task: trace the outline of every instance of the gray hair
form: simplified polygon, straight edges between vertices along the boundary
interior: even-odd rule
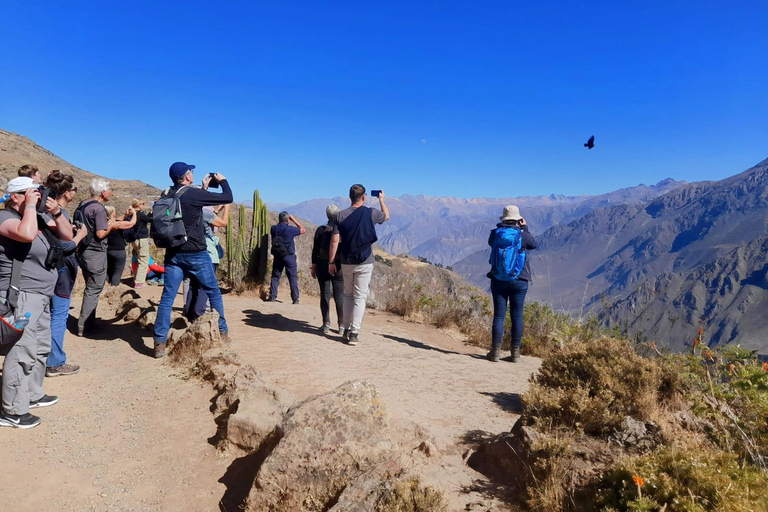
[[[287,223],[289,218],[289,213],[285,211],[283,211],[279,213],[279,222],[282,223]]]
[[[113,217],[111,216],[116,215],[116,210],[114,206],[110,205],[105,205],[104,207],[107,213],[108,217]]]
[[[340,211],[340,209],[337,205],[333,204],[330,204],[326,209],[326,214],[329,221],[334,221]]]
[[[95,178],[91,181],[89,189],[91,196],[99,195],[104,192],[110,189],[109,181],[105,180],[101,178]]]

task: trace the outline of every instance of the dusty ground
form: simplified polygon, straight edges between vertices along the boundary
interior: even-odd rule
[[[92,340],[67,335],[65,346],[70,361],[84,367],[78,375],[45,380],[46,393],[62,397],[54,407],[33,410],[44,419],[42,425],[32,430],[0,429],[0,464],[6,476],[0,479],[0,494],[4,503],[14,503],[14,510],[89,510],[100,511],[231,510],[239,491],[231,477],[244,462],[216,450],[208,441],[217,431],[209,407],[213,392],[208,384],[182,379],[172,367],[151,357],[152,336],[131,326],[111,325],[107,320]],[[303,296],[301,305],[226,295],[225,301],[233,348],[258,369],[301,399],[333,388],[350,379],[367,379],[377,386],[395,423],[415,422],[427,428],[448,462],[425,479],[450,494],[452,506],[459,507],[477,497],[459,492],[481,476],[462,464],[461,455],[467,449],[460,441],[470,431],[497,433],[508,430],[515,420],[519,397],[539,361],[524,357],[520,364],[486,362],[480,349],[464,345],[458,334],[408,322],[389,314],[368,310],[358,346],[352,348],[340,342],[338,335],[322,336],[319,332],[320,317],[317,299]],[[153,301],[159,297],[159,289],[149,287],[140,293]]]

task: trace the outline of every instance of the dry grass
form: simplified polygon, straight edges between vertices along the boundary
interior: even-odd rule
[[[577,342],[566,345],[563,349],[544,360],[538,375],[533,378],[529,391],[523,395],[522,400],[526,408],[524,415],[538,428],[574,427],[590,435],[601,436],[610,434],[626,416],[641,420],[648,420],[658,403],[661,369],[655,361],[640,357],[627,342],[607,337],[603,337],[589,342]]]
[[[397,482],[392,488],[385,491],[380,497],[376,505],[377,512],[442,512],[448,509],[442,494],[442,493],[429,486],[423,486],[418,479],[414,478]]]

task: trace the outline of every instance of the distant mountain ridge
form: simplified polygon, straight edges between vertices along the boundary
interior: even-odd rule
[[[387,196],[387,203],[393,218],[379,228],[379,245],[392,254],[408,253],[447,266],[483,248],[486,243],[488,230],[494,226],[505,205],[517,204],[530,225],[539,233],[559,222],[565,222],[575,219],[600,206],[642,201],[656,197],[685,184],[669,178],[651,186],[639,185],[600,195],[565,196],[561,195],[511,197],[501,198],[474,198],[436,197],[420,195]],[[323,198],[313,199],[290,206],[280,205],[283,209],[316,223],[326,223],[325,208],[332,203],[342,208],[349,207],[349,198],[338,196],[333,198]],[[368,198],[369,205],[378,206],[378,201],[374,198]]]
[[[621,325],[651,338],[657,338],[679,351],[702,325],[712,346],[738,341],[761,351],[768,351],[768,340],[762,336],[768,308],[765,277],[768,266],[765,254],[768,229],[768,163],[767,159],[748,170],[724,180],[688,184],[644,204],[626,204],[597,209],[568,224],[555,226],[540,237],[540,248],[531,256],[536,278],[530,292],[530,298],[554,302],[555,306],[579,313],[595,307],[606,322]]]

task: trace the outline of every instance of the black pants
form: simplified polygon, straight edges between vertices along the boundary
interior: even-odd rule
[[[107,253],[107,280],[111,286],[117,286],[120,284],[122,275],[126,264],[126,250],[109,250]]]
[[[330,325],[330,301],[332,296],[335,303],[338,322],[340,325],[343,320],[343,279],[341,271],[337,272],[336,276],[331,276],[328,270],[328,262],[322,260],[317,263],[316,270],[316,274],[320,289],[320,306],[323,319],[324,325]]]

